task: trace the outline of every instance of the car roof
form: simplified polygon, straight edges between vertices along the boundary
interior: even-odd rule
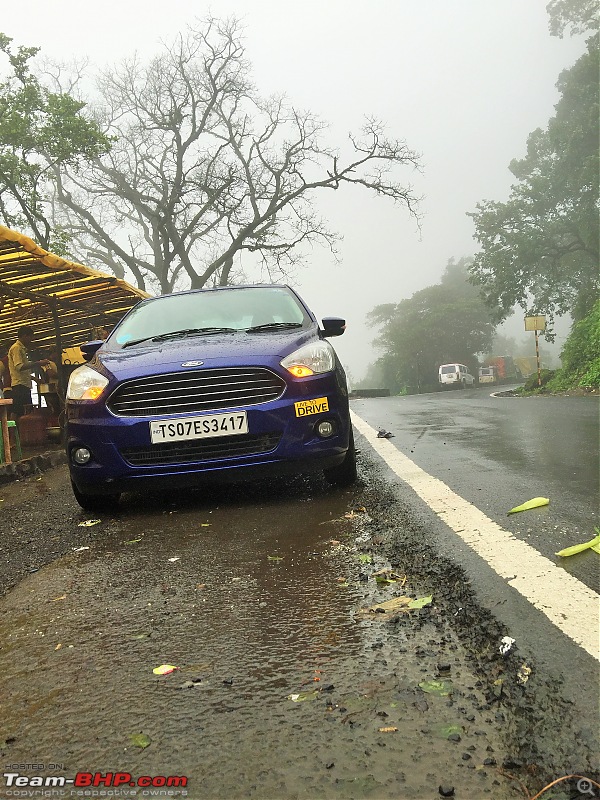
[[[289,285],[285,284],[261,283],[257,284],[245,284],[221,286],[197,289],[193,289],[176,292],[162,294],[148,299],[153,300],[159,299],[163,297],[169,297],[202,293],[229,291],[233,291],[243,289],[256,289],[260,288],[279,289],[286,289],[294,291]]]

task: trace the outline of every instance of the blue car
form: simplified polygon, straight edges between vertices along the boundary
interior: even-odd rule
[[[125,316],[106,341],[91,342],[81,347],[88,362],[71,373],[67,391],[67,451],[73,490],[78,503],[86,510],[97,510],[117,502],[122,492],[164,491],[170,487],[197,487],[208,481],[242,480],[289,473],[323,471],[328,482],[341,486],[352,484],[357,475],[345,373],[332,346],[324,339],[344,333],[344,319],[324,318],[321,325],[295,291],[284,285],[255,285],[182,292],[141,301]]]

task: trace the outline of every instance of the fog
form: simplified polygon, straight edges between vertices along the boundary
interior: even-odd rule
[[[545,125],[559,96],[554,85],[561,70],[572,65],[585,48],[581,38],[560,39],[549,36],[544,0],[373,0],[370,4],[340,0],[292,2],[282,0],[222,0],[217,4],[172,0],[168,4],[138,0],[105,0],[101,5],[62,0],[46,3],[28,0],[13,4],[3,0],[0,28],[18,44],[39,46],[48,58],[62,60],[89,58],[90,67],[107,65],[138,51],[143,57],[155,53],[158,44],[210,12],[220,16],[236,15],[245,22],[247,53],[261,94],[285,94],[296,107],[309,109],[330,122],[329,142],[342,145],[350,131],[358,131],[366,114],[383,119],[390,136],[402,138],[422,156],[423,173],[406,170],[405,179],[422,197],[420,230],[406,210],[351,186],[320,197],[318,208],[343,239],[339,246],[339,264],[327,249],[314,247],[291,281],[317,314],[344,316],[348,322],[348,332],[333,343],[356,380],[377,356],[371,343],[375,333],[365,326],[365,316],[376,304],[398,301],[439,280],[448,260],[475,253],[472,222],[466,215],[481,199],[505,200],[511,187],[510,160],[524,155],[528,133]],[[521,315],[501,331],[520,340],[525,337]],[[559,325],[558,345],[562,343],[568,327]]]

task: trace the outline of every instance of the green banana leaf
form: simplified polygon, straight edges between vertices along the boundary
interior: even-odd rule
[[[511,509],[507,514],[509,515],[515,513],[532,509],[544,506],[549,504],[549,498],[537,497],[531,500]]]
[[[600,553],[600,532],[596,537],[588,542],[568,547],[556,553],[557,556],[566,557],[579,553],[587,549],[594,549],[596,553]],[[597,527],[595,530],[598,531]]]

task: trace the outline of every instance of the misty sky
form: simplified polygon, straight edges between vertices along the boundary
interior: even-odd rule
[[[349,321],[346,334],[332,343],[356,379],[377,356],[371,344],[374,332],[365,326],[365,316],[377,303],[396,302],[439,280],[448,260],[475,253],[472,222],[466,215],[481,199],[506,200],[511,182],[509,160],[525,155],[526,137],[535,128],[545,126],[559,97],[554,85],[561,70],[572,65],[584,49],[583,38],[561,39],[549,36],[544,0],[372,0],[368,3],[351,0],[217,0],[210,3],[199,0],[105,0],[101,3],[84,3],[79,0],[21,0],[17,4],[1,0],[0,29],[20,44],[41,46],[44,54],[55,61],[86,57],[99,68],[137,52],[144,57],[156,53],[158,40],[167,39],[210,12],[218,16],[236,15],[245,22],[247,55],[254,67],[254,79],[261,95],[285,93],[296,107],[311,110],[331,124],[329,142],[341,144],[350,131],[358,131],[366,114],[385,121],[388,133],[422,154],[423,175],[406,170],[405,177],[423,197],[421,234],[405,210],[354,187],[324,194],[318,208],[344,238],[339,248],[341,263],[337,266],[327,248],[313,248],[304,269],[296,273],[296,287],[317,314],[344,316]],[[523,338],[520,316],[509,332]]]

